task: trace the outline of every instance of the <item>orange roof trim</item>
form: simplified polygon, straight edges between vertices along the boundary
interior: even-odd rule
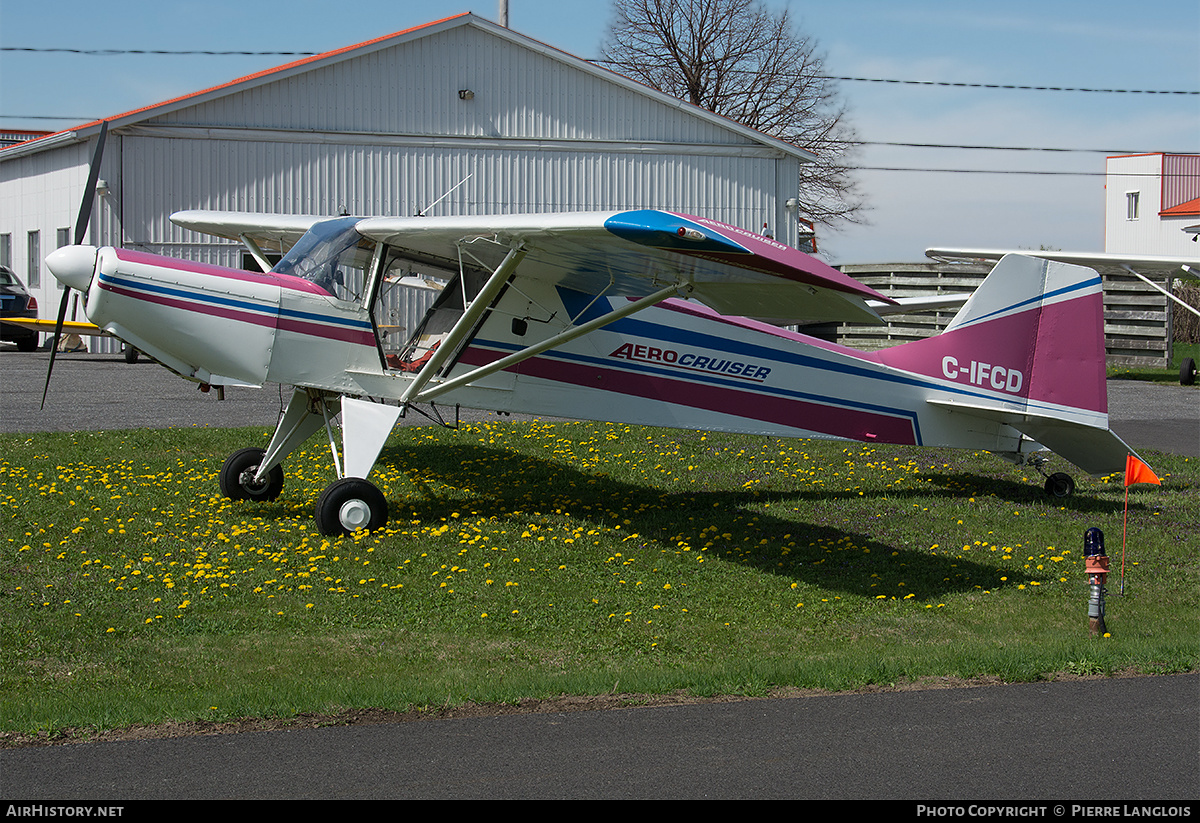
[[[1159,212],[1160,216],[1200,216],[1200,196]]]

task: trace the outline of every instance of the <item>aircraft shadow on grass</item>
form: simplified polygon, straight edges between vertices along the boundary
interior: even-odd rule
[[[838,511],[841,501],[929,499],[930,490],[845,491],[804,489],[666,490],[619,481],[606,475],[602,466],[591,473],[553,461],[486,445],[386,446],[379,464],[404,475],[408,489],[388,493],[396,518],[429,522],[453,522],[452,516],[524,520],[535,514],[562,512],[604,528],[616,527],[640,537],[629,542],[630,549],[675,550],[681,536],[696,552],[712,541],[706,556],[851,596],[912,596],[921,601],[959,592],[1002,589],[1019,583],[1010,571],[950,553],[934,554],[927,547],[935,538],[917,545],[880,536],[882,520],[874,520],[854,507]],[[964,503],[964,494],[996,494],[1026,504],[1049,505],[1039,489],[1007,481],[956,475],[933,475],[947,506]],[[797,509],[816,502],[827,503],[820,517],[860,521],[861,527],[774,516],[766,505],[792,505]],[[1074,510],[1108,511],[1109,502],[1073,499],[1066,504]],[[444,493],[444,487],[468,492]]]

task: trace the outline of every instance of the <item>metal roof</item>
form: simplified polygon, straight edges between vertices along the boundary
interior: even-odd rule
[[[754,142],[795,157],[804,162],[813,162],[817,157],[808,151],[666,94],[470,13],[464,13],[335,50],[303,58],[218,85],[137,109],[97,120],[39,138],[0,149],[0,161],[86,140],[98,133],[102,122],[108,121],[110,129],[136,124],[180,109],[279,80],[461,26],[471,26],[520,46],[531,49],[623,88],[649,97],[689,115],[705,120]]]

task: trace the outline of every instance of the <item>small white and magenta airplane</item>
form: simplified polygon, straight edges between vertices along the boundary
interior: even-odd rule
[[[287,252],[266,274],[228,269],[119,248],[73,245],[49,254],[46,267],[67,287],[83,292],[88,320],[185,378],[205,386],[283,384],[295,389],[267,447],[238,450],[220,472],[220,490],[234,500],[271,501],[281,494],[284,458],[321,429],[329,436],[338,479],[321,494],[315,515],[319,530],[328,536],[383,526],[388,502],[368,477],[395,422],[420,404],[707,430],[984,450],[1041,470],[1049,449],[1091,475],[1122,471],[1130,448],[1108,428],[1101,280],[1091,268],[1016,254],[1006,255],[939,336],[868,354],[786,330],[775,324],[879,321],[880,314],[900,305],[803,252],[750,232],[699,217],[652,210],[457,217],[312,217],[185,211],[171,217],[181,227],[242,241],[265,265],[267,244]],[[376,315],[385,293],[412,283],[441,288],[420,326],[393,348]],[[1045,488],[1056,497],[1072,494],[1075,481],[1061,471],[1048,477]]]

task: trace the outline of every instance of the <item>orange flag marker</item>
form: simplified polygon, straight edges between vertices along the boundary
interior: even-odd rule
[[[1127,489],[1132,484],[1145,483],[1161,485],[1161,481],[1149,466],[1130,453],[1126,460],[1125,477],[1124,484]]]

